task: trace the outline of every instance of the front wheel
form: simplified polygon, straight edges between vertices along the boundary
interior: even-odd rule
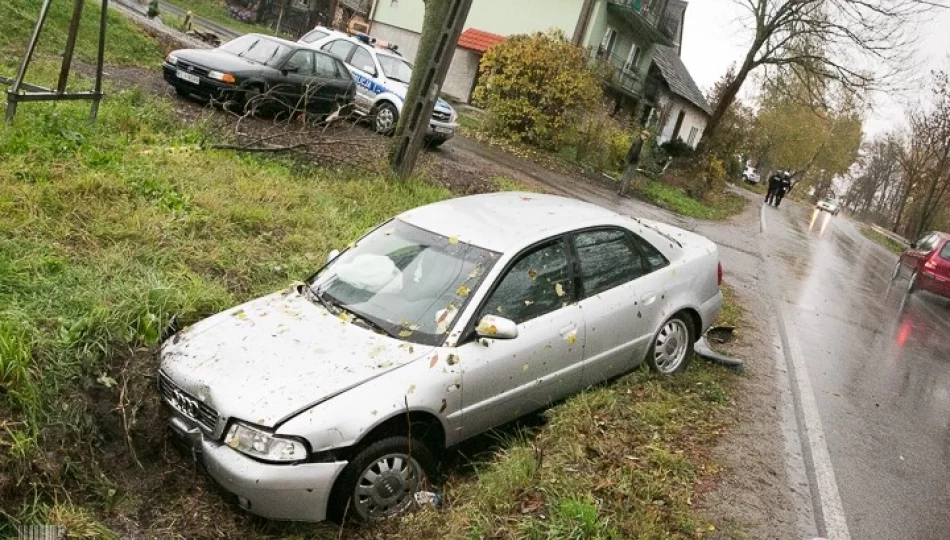
[[[383,135],[391,135],[394,133],[398,123],[399,113],[395,106],[390,103],[384,102],[376,107],[373,116],[373,125],[376,132]]]
[[[420,441],[402,436],[393,436],[374,442],[361,451],[343,470],[333,488],[329,502],[328,517],[338,522],[348,519],[362,522],[379,520],[405,512],[413,503],[415,494],[424,488],[427,476],[433,469],[434,459],[429,449]]]
[[[662,374],[670,375],[684,371],[692,359],[695,341],[693,325],[685,314],[680,313],[665,322],[655,336],[647,354],[647,364],[654,370]]]

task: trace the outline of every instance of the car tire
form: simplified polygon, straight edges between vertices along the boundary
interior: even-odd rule
[[[426,479],[434,474],[435,458],[423,442],[403,436],[392,436],[375,441],[364,448],[350,461],[340,474],[333,487],[328,505],[327,518],[342,524],[346,519],[360,522],[376,521],[402,513],[413,506],[415,493],[422,490],[426,484]],[[373,482],[369,478],[370,474],[374,477]]]
[[[446,141],[446,139],[431,139],[427,138],[424,143],[426,148],[432,149],[437,148],[443,145]]]
[[[393,134],[397,127],[399,119],[399,112],[392,103],[384,102],[374,107],[371,117],[374,130],[378,134],[389,136]]]
[[[899,278],[901,269],[902,269],[902,264],[899,260],[895,266],[893,273],[891,277],[891,281],[895,281]]]
[[[918,272],[915,270],[911,275],[908,281],[907,292],[909,294],[915,293],[918,289]]]
[[[684,313],[679,313],[664,322],[654,336],[647,353],[646,362],[652,370],[665,375],[671,375],[685,371],[692,359],[694,351],[695,333],[691,319]]]
[[[244,91],[242,106],[244,113],[254,116],[263,116],[269,108],[265,98],[263,97],[267,90],[262,86],[258,84],[254,84],[247,87]]]

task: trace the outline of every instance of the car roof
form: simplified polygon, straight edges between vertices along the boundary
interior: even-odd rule
[[[277,42],[292,48],[301,48],[304,44],[269,35],[256,33],[251,33],[246,35],[250,36],[264,38]]]
[[[547,235],[574,228],[618,222],[623,217],[614,212],[592,204],[564,197],[524,192],[503,192],[456,198],[417,208],[402,214],[397,218],[418,227],[448,237],[457,237],[460,241],[473,244],[494,251],[504,253],[528,241],[541,240]]]

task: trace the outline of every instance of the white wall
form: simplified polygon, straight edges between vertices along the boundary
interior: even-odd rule
[[[664,104],[672,101],[672,106],[665,125],[660,131],[659,140],[661,144],[672,139],[677,119],[681,111],[685,111],[684,119],[677,136],[689,144],[689,138],[692,128],[697,128],[697,133],[690,145],[694,148],[699,144],[708,121],[707,114],[687,100],[677,95],[666,93],[659,100]]]
[[[442,87],[442,92],[453,98],[466,103],[469,101],[473,84],[477,76],[481,55],[472,51],[456,48],[445,80]],[[377,21],[373,25],[371,32],[373,36],[388,42],[398,45],[400,54],[414,64],[420,38],[418,33],[382,23]]]

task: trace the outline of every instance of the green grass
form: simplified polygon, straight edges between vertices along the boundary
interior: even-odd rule
[[[885,248],[893,253],[900,254],[907,249],[907,245],[880,233],[869,227],[861,226],[860,229],[862,234],[869,239]]]
[[[760,195],[765,196],[768,190],[767,186],[767,182],[761,180],[759,184],[750,184],[746,182],[740,178],[735,184],[747,190]]]
[[[272,28],[265,25],[240,21],[231,17],[225,2],[220,0],[166,0],[167,2],[185,10],[189,10],[195,15],[212,21],[239,32],[246,33],[264,33],[274,35],[288,36],[284,33],[275,34]]]
[[[723,220],[741,213],[745,207],[747,200],[743,197],[728,192],[717,195],[710,201],[706,202],[698,200],[687,195],[683,190],[661,181],[648,181],[633,195],[645,201],[683,216],[709,220]]]
[[[465,538],[608,539],[697,538],[712,525],[693,510],[699,482],[719,470],[707,453],[725,425],[730,407],[729,373],[717,366],[698,361],[682,377],[664,378],[640,369],[612,384],[589,390],[546,412],[548,423],[531,434],[521,434],[507,439],[487,463],[475,462],[475,474],[449,482],[444,495],[453,503],[441,513],[423,512],[382,527],[382,538]]]
[[[511,191],[528,192],[535,191],[518,181],[509,177],[496,177],[492,179],[497,191]]]
[[[397,182],[365,171],[325,170],[285,160],[198,149],[201,142],[212,136],[202,122],[182,125],[171,101],[153,98],[134,90],[109,94],[94,125],[87,122],[88,104],[32,104],[21,108],[13,125],[0,125],[0,332],[0,521],[42,522],[55,516],[90,517],[92,531],[97,520],[114,525],[152,505],[163,478],[175,467],[163,450],[161,418],[154,391],[154,354],[160,335],[173,319],[184,326],[232,305],[284,287],[321,266],[331,248],[343,246],[373,225],[400,211],[450,196],[447,191],[420,180]],[[187,513],[180,505],[195,496],[204,504],[223,504],[199,484],[167,492],[169,513]],[[174,527],[186,537],[210,534],[184,521]]]
[[[0,4],[0,73],[11,77],[24,52],[43,0],[3,0]],[[106,62],[115,65],[160,65],[162,52],[156,43],[116,11],[110,9],[107,24]],[[38,53],[49,56],[61,54],[65,43],[69,21],[72,14],[72,2],[57,0],[52,3],[49,15],[41,37]],[[88,63],[95,63],[98,40],[99,5],[93,1],[85,3],[74,57]]]

